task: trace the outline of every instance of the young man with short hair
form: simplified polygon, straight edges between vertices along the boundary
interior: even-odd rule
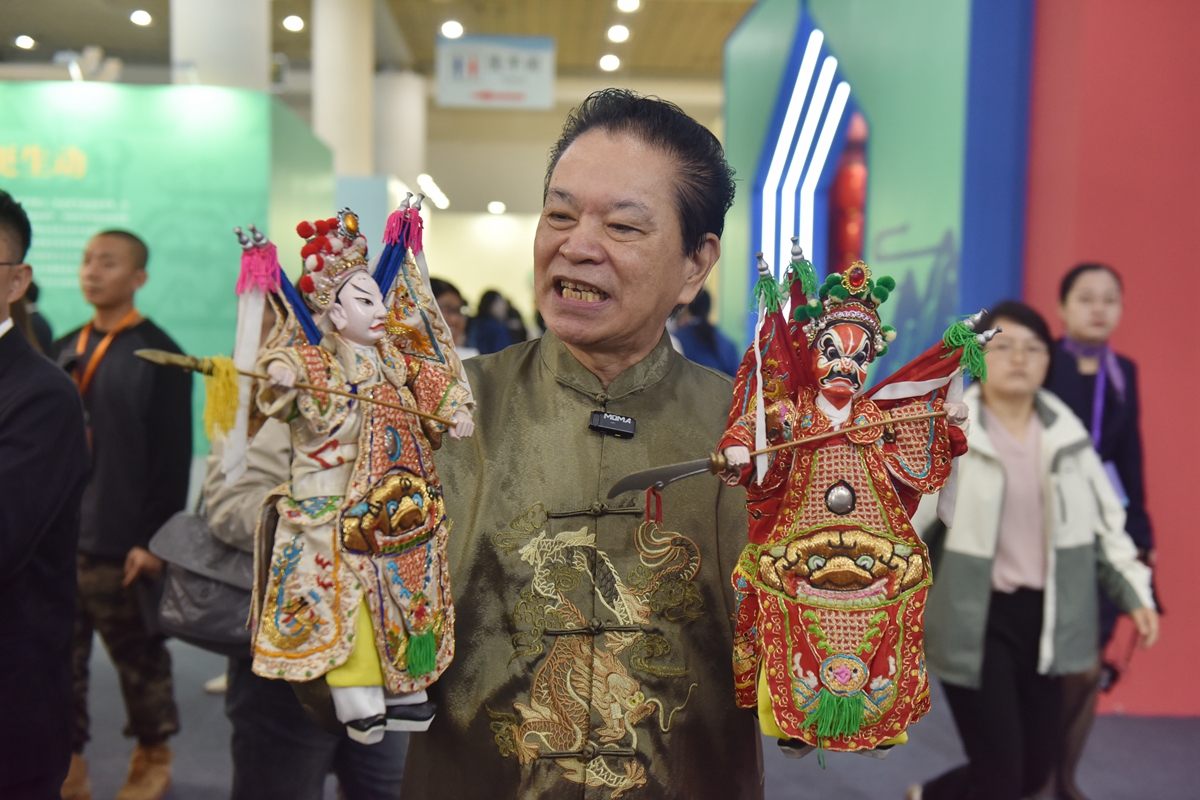
[[[79,509],[88,463],[82,407],[74,386],[52,362],[37,353],[13,324],[10,306],[20,301],[31,281],[32,267],[24,261],[31,242],[31,226],[22,206],[0,189],[0,605],[4,610],[0,641],[0,798],[39,800],[56,799],[71,757],[71,647],[76,591],[75,551],[79,527]]]
[[[155,612],[148,601],[149,582],[161,577],[163,563],[146,548],[157,529],[186,504],[192,454],[191,373],[152,364],[133,355],[137,349],[152,348],[181,353],[173,339],[135,309],[134,296],[147,280],[148,249],[142,239],[127,231],[113,230],[97,234],[87,245],[80,272],[81,288],[95,313],[91,321],[57,341],[58,358],[76,380],[87,411],[93,470],[84,494],[78,558],[79,595],[74,648],[75,690],[75,727],[71,771],[62,791],[65,799],[89,797],[86,763],[81,755],[88,736],[87,687],[93,632],[99,632],[117,669],[128,720],[125,733],[138,739],[127,778],[117,800],[157,800],[169,786],[171,754],[165,740],[178,730],[178,714],[173,695],[170,657],[163,638],[148,627],[145,617]]]

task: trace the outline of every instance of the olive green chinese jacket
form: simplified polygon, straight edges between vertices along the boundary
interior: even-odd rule
[[[724,431],[731,394],[730,379],[688,361],[673,351],[666,335],[646,358],[617,377],[607,389],[550,333],[541,339],[465,363],[478,403],[476,434],[469,440],[448,443],[436,456],[452,524],[448,551],[456,614],[456,659],[430,691],[440,707],[430,731],[412,735],[402,798],[674,798],[728,800],[763,797],[761,759],[753,712],[736,708],[732,667],[732,570],[747,538],[744,493],[705,475],[666,488],[663,525],[645,523],[646,495],[631,492],[609,501],[608,487],[629,472],[705,456]],[[637,427],[633,438],[621,439],[589,430],[590,413],[598,410],[633,418]]]

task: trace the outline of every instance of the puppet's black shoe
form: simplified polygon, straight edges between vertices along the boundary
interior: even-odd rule
[[[362,744],[375,744],[382,741],[389,726],[384,715],[377,715],[357,720],[346,723],[347,735],[353,740]]]
[[[388,731],[405,731],[418,732],[428,730],[436,712],[436,705],[432,700],[415,704],[388,704],[387,709],[387,719],[386,726]]]

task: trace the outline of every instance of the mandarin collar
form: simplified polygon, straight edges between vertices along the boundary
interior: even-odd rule
[[[572,354],[561,340],[548,331],[541,338],[539,348],[542,362],[560,383],[603,404],[611,400],[617,400],[645,390],[660,381],[670,372],[679,356],[673,349],[669,336],[665,330],[656,347],[644,358],[618,375],[606,390],[596,375],[589,370]]]

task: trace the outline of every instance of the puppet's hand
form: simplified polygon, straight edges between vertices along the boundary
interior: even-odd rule
[[[952,425],[959,427],[963,427],[968,421],[969,414],[968,407],[965,403],[960,402],[946,401],[944,404],[944,409],[947,414],[947,421]]]
[[[748,447],[740,445],[736,445],[725,448],[722,452],[727,467],[720,477],[729,485],[734,485],[739,482],[743,470],[750,462],[750,451]]]
[[[452,440],[458,441],[464,438],[470,437],[473,433],[475,425],[469,412],[463,409],[458,409],[450,418],[456,423],[449,428],[449,435]]]
[[[271,386],[277,390],[290,390],[295,387],[296,377],[295,372],[279,361],[274,361],[268,367],[267,372],[270,378]]]

